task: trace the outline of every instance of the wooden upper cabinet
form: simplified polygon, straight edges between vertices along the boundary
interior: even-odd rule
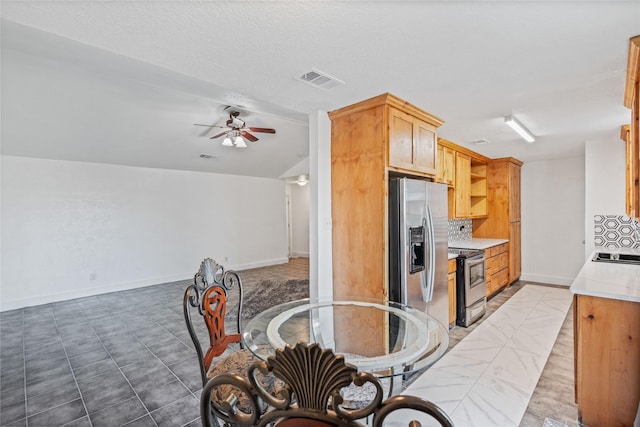
[[[436,158],[436,126],[429,124],[412,115],[391,107],[389,110],[389,166],[410,171],[416,171],[428,175],[435,176],[437,171]]]
[[[621,138],[625,143],[626,160],[625,181],[625,210],[628,216],[633,217],[639,217],[640,194],[638,192],[640,173],[640,158],[638,158],[638,140],[634,141],[631,137],[631,125],[624,125],[621,129]]]
[[[487,217],[487,163],[471,156],[471,161],[470,180],[471,184],[470,203],[471,207],[470,218]]]
[[[457,152],[455,154],[456,161],[455,164],[455,209],[457,218],[469,218],[486,217],[487,213],[487,164],[465,153]]]
[[[389,114],[389,165],[406,169],[412,169],[414,165],[414,140],[413,117],[407,114],[392,108]]]
[[[471,215],[471,182],[470,178],[471,172],[471,158],[469,155],[458,152],[455,155],[455,173],[456,177],[455,198],[455,218],[469,218]]]
[[[435,182],[444,183],[451,187],[455,187],[455,150],[446,146],[441,143],[442,139],[438,139],[437,152],[437,172]]]
[[[639,139],[640,133],[640,35],[630,39],[629,44],[629,51],[627,73],[624,100],[624,105],[631,109],[631,122],[628,128],[628,135],[626,135],[627,171],[626,208],[627,214],[640,220],[640,143]]]

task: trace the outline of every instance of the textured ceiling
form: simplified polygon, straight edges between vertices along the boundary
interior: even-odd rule
[[[523,1],[413,2],[322,1],[314,2],[266,1],[146,2],[2,1],[3,30],[3,154],[19,154],[21,128],[7,123],[5,111],[23,127],[30,123],[32,135],[51,135],[62,148],[52,158],[63,157],[76,140],[65,145],[61,140],[81,138],[97,128],[94,141],[84,141],[88,154],[107,150],[98,148],[108,140],[126,140],[133,158],[155,145],[163,149],[150,155],[149,166],[218,171],[222,163],[259,176],[278,176],[308,155],[308,148],[300,146],[299,135],[306,139],[305,114],[316,109],[329,111],[388,91],[445,120],[439,135],[492,157],[515,156],[525,161],[582,155],[585,141],[618,140],[619,126],[629,121],[629,112],[622,104],[629,38],[640,33],[640,0],[596,2]],[[224,104],[244,104],[256,119],[249,125],[277,127],[279,134],[266,136],[239,157],[234,153],[222,153],[217,165],[198,168],[190,161],[179,162],[184,146],[176,143],[188,139],[191,151],[214,146],[188,123],[211,122]],[[26,106],[12,108],[15,101],[34,88],[9,89],[5,76],[28,80],[23,68],[32,69],[33,81],[38,83],[37,64],[48,58],[54,82],[61,87],[82,84],[100,93],[106,105],[80,106],[65,116],[79,115],[72,126],[88,128],[65,134],[71,126],[60,126],[61,113],[49,109],[64,106],[64,97],[58,92],[37,112]],[[292,79],[315,67],[347,83],[326,92]],[[538,138],[528,145],[503,123],[503,117],[514,113]],[[51,34],[37,33],[34,45],[22,48],[15,36],[29,31],[28,26]],[[474,147],[467,142],[486,137],[492,143]],[[83,77],[78,70],[92,70],[97,67],[103,70]],[[115,156],[105,152],[106,162],[124,162]],[[156,126],[149,126],[151,113],[157,113]],[[253,154],[260,155],[250,167],[246,163]],[[39,149],[45,150],[48,138],[41,138]],[[271,161],[278,164],[271,170],[263,166]],[[42,120],[48,108],[54,118]]]

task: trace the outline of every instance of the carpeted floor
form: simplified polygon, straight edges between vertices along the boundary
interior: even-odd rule
[[[281,303],[305,298],[309,297],[309,279],[291,279],[289,280],[264,280],[257,283],[244,286],[244,299],[242,313],[242,319],[251,319],[257,314],[269,308]],[[237,312],[237,300],[236,293],[231,291],[229,302],[229,310],[226,315],[227,319],[235,317]]]

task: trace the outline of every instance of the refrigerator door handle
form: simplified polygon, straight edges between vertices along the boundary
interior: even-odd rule
[[[426,291],[426,297],[425,302],[429,302],[432,301],[435,284],[435,233],[432,212],[430,206],[426,203],[426,217],[423,221],[423,225],[425,221],[428,238],[427,253],[428,251],[428,269],[426,273],[427,284]]]

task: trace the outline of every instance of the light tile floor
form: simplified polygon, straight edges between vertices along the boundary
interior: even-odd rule
[[[527,409],[568,312],[572,299],[569,289],[528,284],[524,286],[457,344],[440,360],[405,389],[403,393],[423,397],[437,404],[449,414],[457,427],[502,426],[542,425],[545,415],[528,413]],[[423,425],[433,425],[426,418]]]

